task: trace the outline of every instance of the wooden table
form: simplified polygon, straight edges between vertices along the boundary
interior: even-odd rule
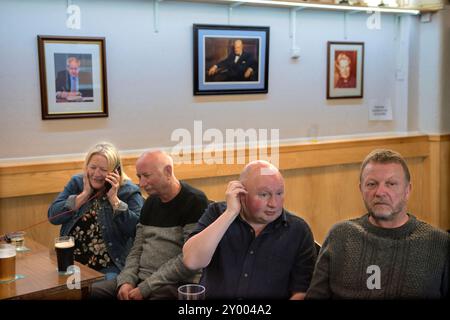
[[[16,274],[23,275],[24,279],[19,279],[7,284],[0,284],[0,299],[63,299],[81,299],[86,298],[91,284],[96,281],[103,279],[105,275],[88,267],[75,262],[75,265],[80,268],[80,289],[70,289],[67,285],[67,279],[71,280],[77,278],[74,276],[60,276],[57,271],[56,255],[54,251],[32,240],[27,238],[24,245],[32,250],[25,252],[17,252],[16,261]]]

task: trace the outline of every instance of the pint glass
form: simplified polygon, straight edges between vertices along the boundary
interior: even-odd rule
[[[204,300],[205,298],[205,287],[201,285],[197,284],[188,284],[178,287],[178,300]]]
[[[15,280],[15,265],[16,253],[16,249],[14,245],[6,244],[0,244],[0,283],[7,283],[11,281]]]
[[[11,244],[15,245],[17,253],[18,252],[29,251],[29,249],[25,247],[25,232],[23,231],[16,231],[18,232],[9,233],[8,236],[10,238],[11,242]]]
[[[73,237],[63,236],[64,237],[59,237],[55,239],[55,249],[57,258],[58,270],[59,274],[68,274],[68,267],[74,264],[74,247],[75,243]]]

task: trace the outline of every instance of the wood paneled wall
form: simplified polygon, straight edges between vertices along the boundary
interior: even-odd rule
[[[359,216],[365,212],[358,185],[360,163],[369,152],[376,148],[390,148],[400,152],[407,159],[412,175],[413,191],[409,204],[410,211],[421,219],[443,229],[450,229],[450,189],[449,185],[450,161],[450,135],[439,136],[415,135],[416,136],[385,137],[344,141],[333,141],[287,146],[281,146],[279,152],[279,163],[286,182],[286,208],[304,218],[310,225],[317,241],[322,242],[331,226],[338,221]],[[67,182],[71,175],[81,171],[83,160],[62,160],[42,163],[13,163],[0,165],[0,233],[23,229],[37,223],[41,223],[27,230],[29,236],[47,246],[53,245],[53,238],[59,233],[59,226],[54,226],[46,221],[48,206]],[[243,164],[226,165],[222,164],[182,164],[175,167],[176,175],[202,190],[213,200],[223,200],[226,186],[229,181],[237,178]],[[123,158],[125,172],[136,182],[134,165],[137,157],[129,155]]]

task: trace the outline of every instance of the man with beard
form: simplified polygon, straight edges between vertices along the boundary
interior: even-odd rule
[[[449,273],[450,237],[447,233],[419,220],[407,211],[407,204],[411,191],[410,173],[405,161],[399,153],[389,150],[373,150],[363,162],[360,173],[360,189],[368,213],[361,217],[336,224],[330,231],[320,251],[310,288],[307,292],[306,299],[438,299],[448,297],[449,289]]]

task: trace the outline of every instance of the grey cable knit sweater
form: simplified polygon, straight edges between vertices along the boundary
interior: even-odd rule
[[[367,214],[359,218],[336,224],[330,231],[323,245],[318,258],[310,287],[307,292],[306,299],[434,299],[448,297],[449,291],[449,277],[450,235],[424,222],[418,220],[410,213],[408,222],[399,228],[389,229],[376,227],[370,223]],[[379,270],[379,288],[374,287],[377,266]]]

